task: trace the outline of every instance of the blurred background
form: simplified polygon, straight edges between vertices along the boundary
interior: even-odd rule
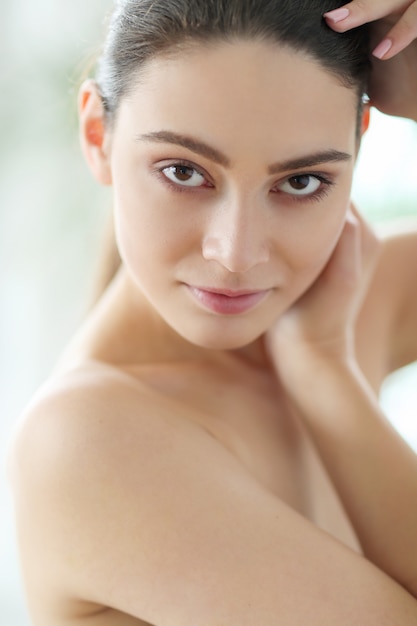
[[[96,269],[96,259],[111,208],[109,190],[98,187],[87,170],[78,147],[76,105],[77,89],[83,70],[99,47],[103,36],[106,14],[112,5],[112,0],[0,0],[0,298],[0,393],[0,622],[1,626],[29,626],[18,564],[11,498],[5,475],[5,452],[11,432],[30,397],[49,374],[66,343],[82,319],[88,307]],[[355,178],[354,200],[380,231],[417,223],[417,125],[405,120],[392,120],[373,111],[370,130],[364,140]],[[393,424],[417,451],[417,365],[412,365],[394,374],[385,383],[381,397],[382,406]]]

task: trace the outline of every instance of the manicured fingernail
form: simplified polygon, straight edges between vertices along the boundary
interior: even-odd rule
[[[350,13],[349,9],[345,8],[341,8],[328,12],[324,14],[324,17],[329,18],[333,23],[337,23],[347,18],[350,14]]]
[[[385,39],[373,50],[373,55],[379,59],[382,59],[389,51],[392,47],[393,43],[391,39]]]

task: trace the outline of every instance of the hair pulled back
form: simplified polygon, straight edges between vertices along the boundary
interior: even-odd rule
[[[369,51],[368,30],[366,26],[351,30],[342,35],[334,32],[325,23],[322,13],[341,6],[340,0],[116,0],[116,6],[110,21],[108,35],[103,52],[98,62],[96,78],[102,97],[105,110],[110,121],[113,119],[122,98],[128,95],[138,82],[144,64],[159,54],[172,52],[191,42],[232,41],[237,38],[253,38],[281,43],[308,54],[336,76],[344,85],[356,89],[360,98],[366,90],[369,68]]]

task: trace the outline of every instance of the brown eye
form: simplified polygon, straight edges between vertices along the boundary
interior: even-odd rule
[[[192,178],[193,173],[193,169],[183,166],[178,166],[173,168],[175,177],[180,181],[184,182],[188,182],[190,178]]]
[[[203,175],[193,168],[188,166],[179,164],[180,165],[173,165],[162,169],[162,173],[171,181],[181,186],[194,187],[198,187],[204,185],[205,179]]]
[[[316,176],[305,174],[294,176],[289,178],[280,185],[279,189],[286,194],[300,196],[307,196],[315,194],[322,184],[322,181]]]
[[[301,191],[305,190],[308,186],[310,182],[310,177],[306,175],[301,175],[303,176],[298,176],[290,178],[288,181],[291,186],[294,190]]]

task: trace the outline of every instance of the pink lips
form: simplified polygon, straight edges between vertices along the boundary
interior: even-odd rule
[[[243,313],[251,309],[265,298],[270,292],[270,290],[266,290],[251,292],[247,291],[215,290],[205,289],[187,285],[190,292],[196,300],[206,308],[216,313],[227,315],[234,315]]]

